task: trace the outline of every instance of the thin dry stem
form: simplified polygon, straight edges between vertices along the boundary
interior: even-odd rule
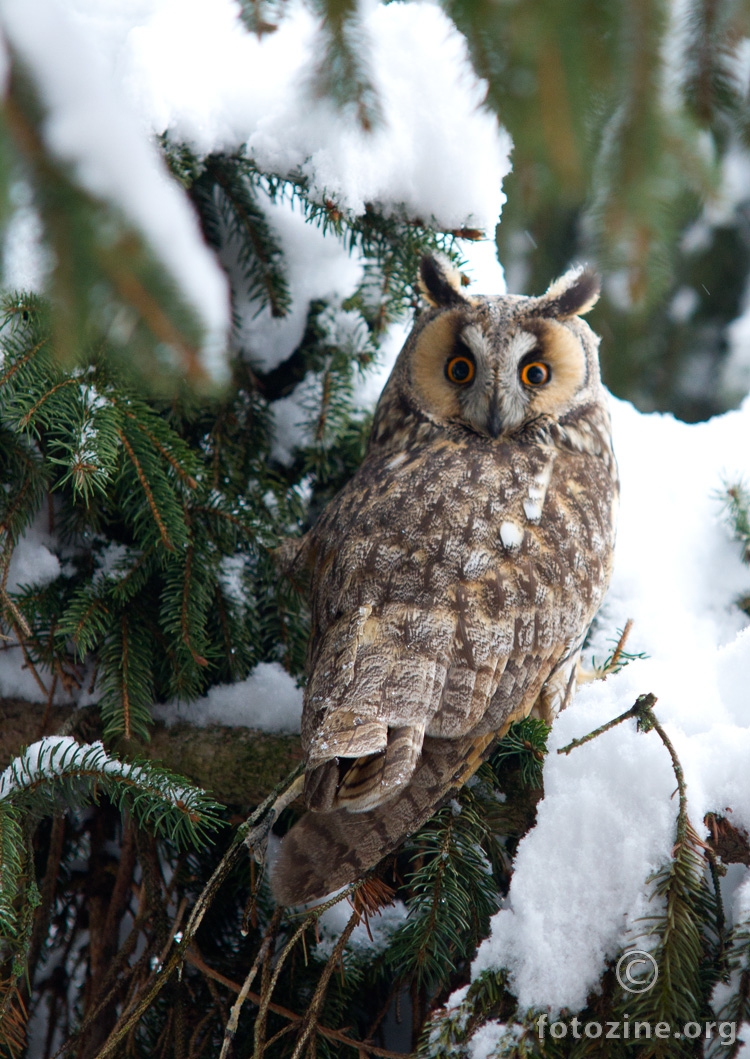
[[[357,1041],[349,1037],[341,1030],[335,1030],[319,1024],[317,1030],[319,1034],[327,1038],[344,1044],[361,1054],[378,1056],[384,1059],[405,1059],[404,1053],[387,1050],[366,1042]],[[236,993],[240,992],[241,986],[209,966],[191,949],[185,954],[185,960],[206,976],[222,984]],[[289,1020],[293,1023],[300,1023],[304,1017],[277,1003],[270,1003],[268,1010]],[[259,1005],[261,999],[260,995],[250,991],[247,998],[254,1004]],[[270,1039],[265,1046],[270,1045]]]
[[[565,746],[558,749],[556,753],[568,755],[574,749],[596,738],[605,732],[617,726],[630,718],[638,718],[649,712],[657,700],[653,694],[649,693],[639,696],[634,705],[622,714],[581,738],[575,739]]]
[[[264,817],[275,801],[299,776],[304,767],[301,762],[269,795],[238,830],[235,840],[222,858],[197,899],[183,932],[183,937],[165,964],[151,975],[137,1004],[121,1016],[120,1022],[103,1046],[96,1059],[103,1059],[111,1054],[130,1033],[141,1017],[167,983],[175,970],[187,957],[188,948],[220,886],[232,868],[244,845],[243,840],[256,823]],[[173,944],[174,934],[172,930],[169,944]],[[167,949],[162,956],[165,960]]]
[[[237,1031],[241,1011],[261,963],[266,961],[271,946],[276,936],[284,910],[279,908],[275,912],[254,962],[241,988],[237,999],[232,1008],[225,1030],[220,1059],[228,1059],[234,1038]]]
[[[339,938],[328,960],[320,978],[311,1002],[306,1012],[303,1022],[303,1027],[293,1053],[291,1059],[299,1059],[307,1043],[311,1038],[318,1025],[318,1016],[322,1007],[329,981],[336,967],[343,958],[344,949],[354,929],[360,922],[360,914],[355,908],[346,927]]]

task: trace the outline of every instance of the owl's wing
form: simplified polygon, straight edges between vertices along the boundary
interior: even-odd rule
[[[558,625],[569,616],[573,628],[580,628],[581,616],[553,599],[547,584],[547,606],[539,608],[538,557],[517,546],[511,553],[500,538],[498,512],[505,512],[518,485],[512,452],[504,453],[502,442],[489,453],[457,444],[421,448],[393,457],[369,457],[344,490],[330,504],[309,536],[308,550],[312,567],[312,622],[302,737],[307,758],[306,799],[309,807],[324,812],[341,806],[360,813],[395,797],[414,772],[425,735],[457,740],[471,732],[497,730],[511,714],[530,710],[545,680],[563,655],[567,632]]]
[[[353,543],[344,538],[333,569],[317,577],[318,593],[326,598],[313,603],[314,623],[302,735],[307,757],[306,800],[309,807],[322,812],[340,807],[361,813],[393,798],[408,783],[416,767],[425,735],[453,740],[498,730],[509,720],[528,713],[547,678],[565,653],[559,628],[551,628],[555,607],[542,613],[513,589],[513,577],[520,576],[516,560],[513,572],[500,577],[496,555],[477,576],[463,581],[449,558],[433,563],[425,546],[413,552],[382,534],[365,555],[348,555]],[[433,542],[434,551],[441,552],[440,540]]]

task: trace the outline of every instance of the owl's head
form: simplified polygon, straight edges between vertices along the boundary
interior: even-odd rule
[[[600,292],[597,275],[583,268],[571,270],[551,285],[542,297],[507,296],[467,296],[461,289],[460,276],[445,257],[425,257],[420,268],[420,287],[431,308],[420,316],[399,357],[380,403],[386,405],[397,399],[434,423],[454,424],[491,439],[515,434],[527,424],[546,416],[559,420],[602,400],[597,337],[579,317],[594,305]]]

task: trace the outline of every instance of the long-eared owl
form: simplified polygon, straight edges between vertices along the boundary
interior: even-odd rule
[[[535,710],[550,719],[571,700],[582,642],[608,585],[612,564],[618,484],[605,393],[600,380],[597,337],[580,317],[596,302],[599,281],[586,269],[571,270],[539,297],[467,295],[447,260],[431,256],[422,261],[419,283],[430,307],[418,317],[380,398],[364,463],[297,546],[289,568],[310,572],[312,617],[302,729],[306,759],[305,798],[309,810],[282,841],[272,881],[279,902],[296,903],[318,897],[359,877],[419,826],[471,776],[513,722]]]

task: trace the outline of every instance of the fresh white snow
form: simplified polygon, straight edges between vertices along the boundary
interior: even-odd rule
[[[65,778],[83,769],[105,773],[113,777],[121,776],[136,785],[143,784],[161,792],[168,799],[176,803],[181,801],[186,809],[195,805],[202,791],[192,787],[185,787],[169,778],[156,776],[138,765],[120,761],[109,756],[100,740],[90,744],[81,744],[71,736],[48,736],[32,744],[17,757],[0,776],[0,800],[11,798],[16,791],[27,788],[43,778]]]
[[[503,204],[502,179],[509,169],[510,139],[483,102],[486,87],[471,70],[466,42],[439,7],[430,3],[368,4],[362,14],[362,36],[371,48],[369,65],[383,115],[382,125],[369,136],[354,119],[338,113],[327,101],[311,99],[308,82],[322,50],[318,18],[297,0],[290,3],[276,31],[259,38],[242,28],[234,0],[111,0],[105,13],[99,0],[67,0],[66,8],[125,87],[146,128],[192,144],[200,154],[245,147],[262,168],[281,173],[302,169],[309,178],[315,195],[361,214],[367,201],[387,207],[403,203],[410,213],[452,228],[468,224],[493,229]]]
[[[750,480],[750,398],[740,410],[691,426],[666,415],[641,415],[626,403],[612,400],[614,437],[623,484],[614,577],[589,650],[601,663],[628,618],[635,620],[628,650],[647,652],[648,659],[633,661],[617,675],[583,686],[553,728],[544,774],[545,796],[539,807],[537,825],[520,844],[507,904],[493,919],[491,936],[480,948],[473,967],[474,976],[487,968],[507,967],[521,1008],[580,1009],[612,956],[622,947],[644,943],[638,918],[653,912],[645,879],[670,859],[677,809],[671,760],[656,733],[638,733],[632,720],[564,756],[555,750],[627,710],[641,693],[652,692],[658,699],[655,708],[685,768],[691,821],[702,834],[704,814],[731,808],[734,825],[750,829],[750,790],[747,767],[750,756],[750,629],[735,600],[750,589],[750,570],[740,561],[740,549],[724,526],[718,493],[724,481]]]
[[[229,320],[228,289],[226,279],[202,239],[197,220],[183,192],[168,175],[165,166],[125,96],[118,77],[94,41],[76,23],[67,5],[58,0],[1,0],[0,25],[17,57],[31,70],[46,113],[42,131],[48,148],[62,162],[72,166],[81,185],[95,197],[112,201],[142,231],[203,322],[206,334],[203,352],[206,369],[217,379],[226,374],[224,356]]]
[[[366,952],[368,959],[384,950],[387,946],[391,935],[403,924],[407,917],[407,910],[403,902],[398,901],[384,907],[376,914],[369,916],[366,923],[363,918],[353,930],[344,953]],[[338,939],[348,923],[352,914],[352,906],[346,899],[326,910],[318,920],[320,941],[316,945],[315,953],[318,959],[328,959]]]
[[[215,724],[252,728],[269,732],[290,733],[299,731],[302,703],[302,691],[294,680],[279,663],[260,663],[245,680],[229,685],[217,685],[209,689],[207,695],[192,702],[161,704],[154,708],[154,716],[170,725],[181,721],[200,726]]]
[[[55,536],[49,533],[46,526],[47,520],[46,511],[41,511],[27,529],[24,535],[18,542],[13,552],[8,573],[7,588],[8,592],[16,592],[22,587],[43,587],[56,579],[61,571],[60,560],[54,552],[57,542]]]

